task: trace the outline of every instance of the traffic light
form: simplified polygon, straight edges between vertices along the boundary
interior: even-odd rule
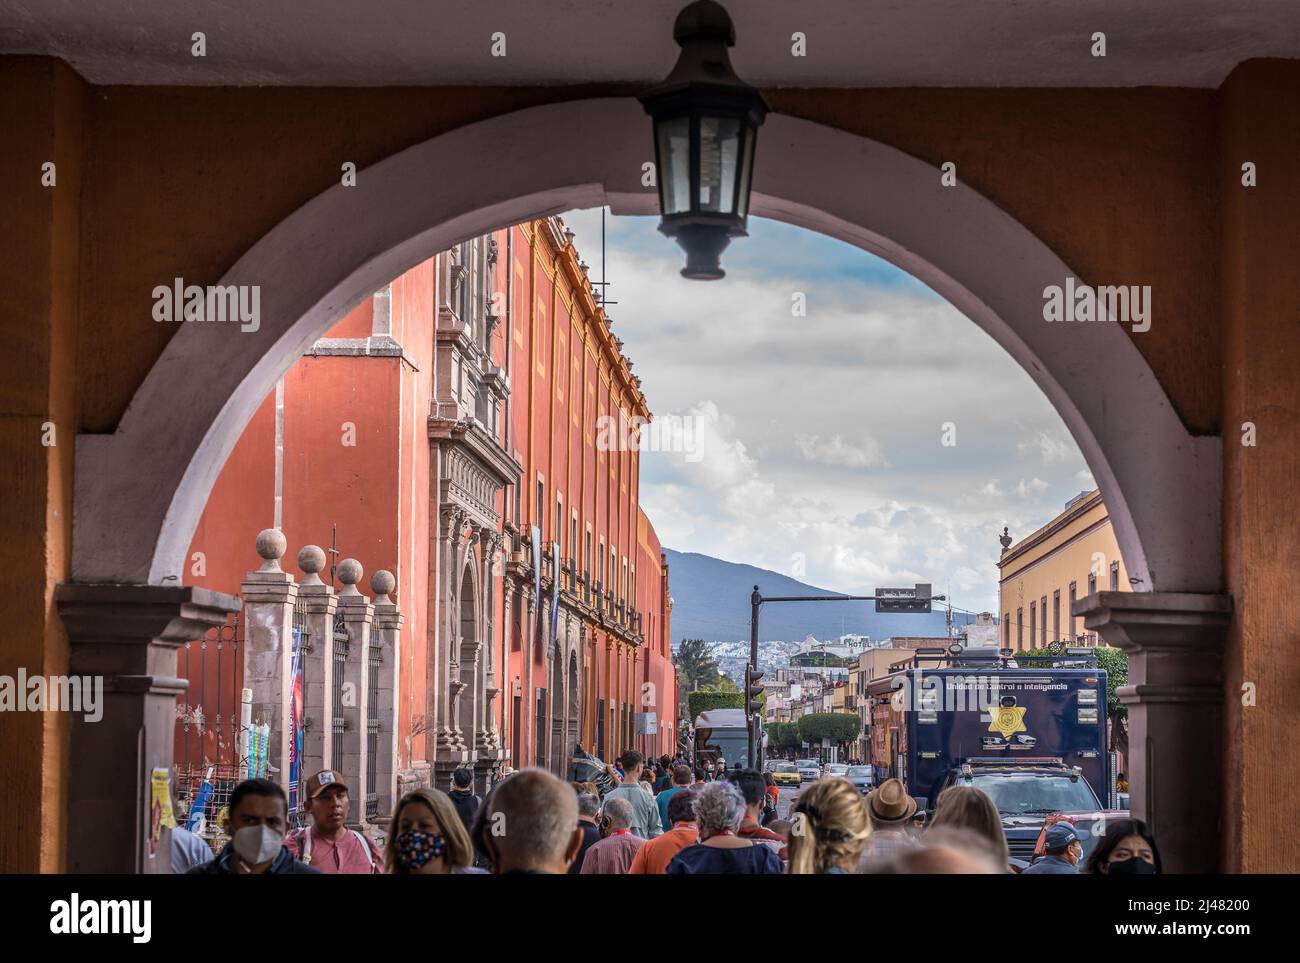
[[[761,670],[755,669],[751,666],[747,666],[745,673],[745,705],[747,715],[751,717],[761,711],[762,707],[759,700],[762,690],[761,680],[764,674]]]

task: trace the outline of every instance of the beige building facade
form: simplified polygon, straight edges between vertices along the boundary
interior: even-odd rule
[[[1097,635],[1086,631],[1082,619],[1071,614],[1074,601],[1101,591],[1129,591],[1130,584],[1106,507],[1098,490],[1079,494],[1067,503],[1063,512],[1023,539],[1005,546],[998,563],[1000,573],[999,608],[1001,615],[1001,645],[1018,651],[1040,647],[1059,640],[1071,644],[1097,644]]]

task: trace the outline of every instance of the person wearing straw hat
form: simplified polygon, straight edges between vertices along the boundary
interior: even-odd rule
[[[917,841],[910,831],[910,824],[917,811],[917,803],[907,792],[901,781],[896,778],[888,778],[865,797],[872,830],[863,853],[864,860],[886,857],[903,850],[914,849],[917,845]]]

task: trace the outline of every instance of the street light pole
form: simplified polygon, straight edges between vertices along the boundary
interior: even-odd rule
[[[751,639],[749,664],[746,668],[744,698],[747,716],[748,746],[748,768],[755,769],[757,764],[757,736],[754,719],[749,714],[749,695],[751,672],[756,671],[758,667],[758,638],[759,610],[764,598],[755,584],[751,597]]]

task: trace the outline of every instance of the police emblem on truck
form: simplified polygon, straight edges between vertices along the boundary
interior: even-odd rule
[[[991,719],[988,731],[998,733],[1008,740],[1014,734],[1020,732],[1027,732],[1027,728],[1024,722],[1025,708],[1012,704],[989,709]]]

